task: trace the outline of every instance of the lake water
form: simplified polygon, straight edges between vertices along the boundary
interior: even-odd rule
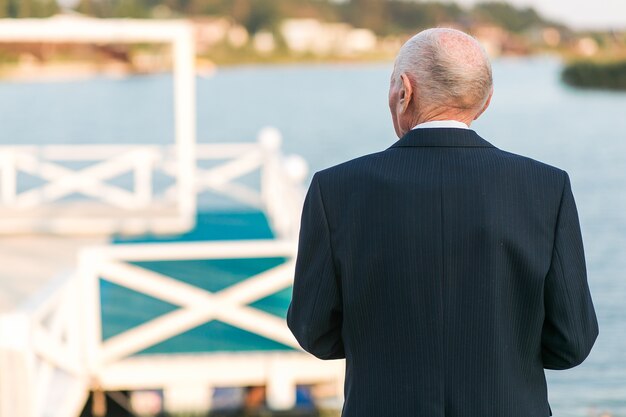
[[[532,157],[568,170],[579,209],[585,243],[590,283],[600,323],[600,335],[592,353],[584,364],[572,370],[548,373],[549,392],[554,415],[560,417],[586,417],[609,411],[614,417],[626,415],[626,93],[579,91],[564,86],[559,80],[559,62],[550,58],[502,59],[494,63],[495,93],[491,108],[474,126],[479,134],[500,148]],[[384,149],[396,140],[388,113],[386,93],[391,64],[270,67],[247,67],[222,69],[212,78],[198,80],[198,136],[200,142],[253,141],[259,129],[267,125],[277,126],[284,134],[284,148],[287,153],[297,153],[307,158],[312,172],[360,155]],[[171,82],[169,76],[157,75],[118,80],[100,79],[70,83],[0,83],[0,143],[169,143],[173,133]]]

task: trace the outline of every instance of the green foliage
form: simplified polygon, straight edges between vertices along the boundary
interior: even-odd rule
[[[368,28],[380,34],[385,32],[390,20],[389,6],[390,2],[386,0],[351,0],[340,6],[342,9],[342,20],[356,27],[361,27]]]
[[[444,23],[459,21],[466,14],[456,3],[443,3],[431,2],[423,3],[404,1],[392,1],[389,5],[390,16],[395,32],[413,32],[417,29],[423,28],[434,27]]]
[[[294,17],[301,18],[309,17],[324,20],[334,20],[337,14],[336,7],[326,0],[202,0],[195,0],[195,2],[203,5],[199,9],[206,13],[230,16],[237,22],[243,25],[250,33],[255,33],[261,30],[275,30],[281,19]],[[212,7],[206,7],[210,2]]]
[[[444,23],[456,21],[467,13],[456,4],[445,2],[423,2],[399,0],[352,0],[338,6],[341,12],[342,19],[356,27],[363,27],[371,29],[379,35],[412,32],[421,29],[436,26]]]
[[[152,10],[155,6],[167,3],[159,0],[81,0],[75,10],[81,13],[87,15],[103,18],[119,17],[140,18],[146,18],[151,17]]]
[[[26,18],[31,17],[48,17],[58,13],[58,6],[56,0],[0,0],[0,17],[9,17],[11,18],[22,17]]]
[[[475,6],[474,11],[478,18],[494,23],[510,31],[519,33],[534,27],[545,25],[547,22],[532,8],[526,8],[518,9],[508,3],[502,2],[490,2],[486,3],[480,3]]]
[[[579,61],[567,65],[563,70],[561,75],[564,82],[572,86],[582,88],[606,89],[617,90],[626,90],[626,61],[607,63],[599,63],[588,61]]]
[[[17,53],[10,51],[0,49],[0,64],[12,63],[11,64],[17,63],[19,58]]]
[[[255,33],[261,30],[266,29],[266,30],[273,29],[280,19],[278,5],[276,0],[248,0],[248,12],[245,18],[241,19],[241,23],[245,26],[250,33]]]
[[[253,34],[261,30],[276,31],[277,24],[285,18],[313,18],[325,21],[339,21],[346,22],[356,27],[368,28],[380,35],[404,33],[414,33],[420,29],[436,26],[450,22],[474,22],[493,23],[513,32],[521,32],[530,28],[547,24],[532,8],[518,9],[508,3],[498,2],[480,3],[472,9],[464,9],[452,2],[438,1],[394,0],[195,0],[81,0],[75,10],[84,14],[99,17],[121,17],[150,18],[157,6],[166,6],[174,15],[185,16],[220,15],[226,16],[243,25]],[[49,16],[59,11],[56,0],[0,0],[0,16],[17,17],[40,17]]]
[[[120,0],[113,6],[113,10],[112,15],[115,17],[145,18],[149,16],[149,10],[147,2],[143,0]]]
[[[336,3],[326,0],[279,0],[279,11],[282,16],[294,18],[312,18],[324,21],[337,21],[341,20],[341,13],[340,8]]]
[[[56,0],[41,0],[36,2],[35,1],[35,5],[34,9],[35,11],[34,15],[41,17],[47,17],[52,16],[58,13],[59,9],[58,4]]]

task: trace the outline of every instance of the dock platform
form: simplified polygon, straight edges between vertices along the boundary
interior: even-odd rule
[[[113,233],[72,233],[81,222],[88,224],[91,218],[79,209],[62,211],[71,225],[67,230],[55,229],[57,233],[42,233],[42,216],[29,234],[4,233],[0,240],[0,261],[5,265],[0,276],[0,416],[51,417],[77,417],[91,392],[156,390],[162,393],[163,409],[173,413],[211,409],[214,391],[221,387],[265,386],[269,408],[283,411],[295,405],[297,385],[323,385],[340,398],[343,392],[343,361],[321,362],[302,351],[286,326],[285,318],[291,295],[301,205],[304,198],[302,164],[276,153],[279,148],[265,144],[234,144],[233,150],[207,145],[198,147],[199,158],[218,155],[219,161],[209,166],[198,163],[194,201],[199,202],[193,218],[181,222],[193,224],[193,228],[167,232],[159,228],[158,213],[151,219],[152,227],[129,228],[122,222],[104,223]],[[8,204],[4,209],[15,212],[20,208]],[[134,225],[139,215],[133,210]]]

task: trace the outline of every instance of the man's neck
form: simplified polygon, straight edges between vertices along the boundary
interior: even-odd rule
[[[418,124],[434,121],[456,121],[464,123],[468,128],[475,119],[475,114],[472,110],[451,108],[446,106],[432,107],[428,107],[428,106],[417,110],[416,117],[414,125],[420,125]]]
[[[456,120],[450,119],[448,120],[432,120],[420,123],[419,123],[411,129],[426,128],[454,128],[469,129],[469,127],[466,123]]]

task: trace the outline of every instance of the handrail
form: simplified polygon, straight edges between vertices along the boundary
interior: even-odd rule
[[[81,144],[77,145],[0,145],[0,234],[30,233],[51,231],[63,234],[84,234],[85,220],[89,220],[91,233],[144,233],[152,231],[183,232],[192,227],[195,214],[182,209],[188,204],[181,200],[177,178],[178,170],[177,147],[166,145]],[[285,156],[280,152],[281,135],[275,128],[265,128],[261,132],[256,143],[205,143],[196,145],[196,165],[193,171],[196,195],[209,191],[230,197],[242,204],[267,211],[271,226],[280,237],[293,237],[297,230],[299,219],[299,208],[303,199],[302,187],[307,171],[306,162],[299,156]],[[236,180],[257,170],[261,173],[261,190],[256,190]],[[40,184],[32,184],[29,188],[19,180],[22,173],[39,179]],[[201,164],[205,161],[220,161],[217,165],[206,168]],[[174,178],[174,184],[166,186],[163,178]],[[132,175],[132,181],[121,179]]]
[[[255,143],[201,144],[196,147],[195,194],[209,191],[226,195],[264,212],[276,238],[255,240],[106,245],[84,248],[79,254],[77,271],[65,275],[17,312],[0,317],[0,335],[11,333],[19,346],[11,348],[0,341],[0,363],[6,353],[19,350],[20,370],[26,379],[22,381],[35,398],[20,415],[27,417],[41,417],[54,381],[53,375],[60,373],[72,376],[73,384],[58,416],[71,416],[81,407],[89,388],[118,389],[120,374],[143,365],[135,360],[136,353],[211,320],[218,320],[293,348],[283,354],[290,364],[289,370],[276,361],[275,356],[257,356],[251,363],[266,367],[263,375],[252,369],[242,369],[235,375],[225,375],[224,381],[257,381],[261,378],[268,383],[270,403],[287,408],[293,399],[289,391],[299,381],[316,381],[341,378],[340,364],[334,364],[324,371],[306,356],[298,355],[299,346],[282,319],[251,306],[255,301],[285,289],[292,284],[306,164],[299,156],[284,156],[280,150],[281,135],[274,129],[264,129]],[[54,205],[70,193],[82,190],[105,207],[113,205],[129,220],[146,221],[132,217],[137,207],[148,207],[161,200],[175,204],[178,193],[175,186],[162,186],[154,181],[156,174],[174,176],[176,172],[176,147],[152,145],[49,145],[38,147],[27,145],[0,146],[0,210],[14,223],[16,216]],[[286,262],[217,292],[212,292],[132,264],[139,261],[171,260],[259,258],[284,257]],[[109,281],[177,306],[176,310],[102,341],[100,280]],[[18,188],[17,177],[22,172],[40,176],[46,183],[27,190]],[[135,176],[128,189],[107,182],[113,177],[130,172]],[[237,180],[254,172],[260,175],[260,188],[256,189]],[[95,229],[99,220],[86,211],[79,220]],[[58,229],[65,233],[73,231],[68,217],[47,220],[64,220],[67,226]],[[103,223],[100,230],[107,232],[118,230]],[[220,379],[214,375],[204,383],[219,383]],[[68,166],[67,161],[84,165],[78,169]],[[0,234],[6,225],[0,217]]]

